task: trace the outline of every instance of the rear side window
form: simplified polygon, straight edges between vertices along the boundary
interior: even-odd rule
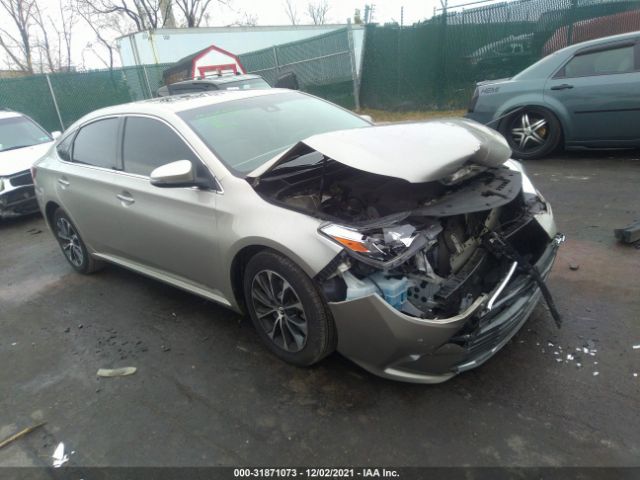
[[[200,163],[191,150],[173,130],[161,122],[153,119],[141,117],[130,117],[126,119],[123,147],[123,154],[124,170],[130,173],[148,176],[157,167],[179,160],[189,160]]]
[[[71,161],[71,149],[74,137],[74,135],[72,134],[67,136],[67,137],[60,141],[56,148],[58,155],[62,160],[67,161]]]
[[[634,49],[633,45],[623,47],[584,54],[573,57],[564,68],[564,77],[579,77],[601,75],[627,73],[635,70]]]
[[[118,168],[116,155],[118,139],[117,139],[119,119],[115,118],[108,119],[100,120],[91,123],[80,130],[75,138],[73,149],[73,162],[81,163],[94,166],[113,169]]]

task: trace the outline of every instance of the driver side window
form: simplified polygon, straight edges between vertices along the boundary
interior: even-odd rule
[[[162,122],[150,118],[140,117],[128,117],[125,124],[122,155],[123,155],[124,172],[147,176],[157,167],[179,160],[191,160],[196,166],[201,163],[192,151],[174,131]]]

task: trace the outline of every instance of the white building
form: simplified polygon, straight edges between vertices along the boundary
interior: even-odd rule
[[[213,27],[174,29],[159,29],[136,33],[120,37],[117,41],[118,48],[123,66],[164,63],[172,63],[209,46],[214,45],[236,55],[312,37],[346,27],[346,24],[333,24],[329,25],[305,25]],[[358,71],[360,71],[364,36],[364,27],[360,25],[352,25],[355,58]]]

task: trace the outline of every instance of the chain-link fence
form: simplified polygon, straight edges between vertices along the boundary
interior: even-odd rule
[[[512,76],[544,56],[568,45],[587,40],[640,29],[640,2],[636,0],[516,0],[462,10],[453,10],[441,12],[428,22],[410,27],[368,25],[366,33],[360,99],[363,106],[385,109],[461,108],[467,105],[476,82]]]
[[[162,83],[162,71],[167,68],[166,64],[84,72],[69,72],[13,78],[0,79],[0,107],[15,110],[29,115],[49,131],[63,130],[80,117],[96,109],[112,105],[151,98]]]
[[[269,84],[274,85],[280,76],[290,72],[295,73],[301,89],[350,108],[357,107],[357,98],[358,81],[352,33],[349,27],[310,38],[243,54],[239,57],[247,72],[261,75]]]

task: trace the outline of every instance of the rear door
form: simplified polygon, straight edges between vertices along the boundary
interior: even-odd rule
[[[215,280],[219,264],[215,207],[218,191],[198,188],[161,188],[150,185],[149,174],[157,167],[179,160],[189,160],[197,166],[200,176],[208,176],[213,179],[212,175],[193,150],[173,128],[163,121],[149,116],[127,116],[123,128],[122,150],[123,170],[119,180],[118,203],[114,215],[121,230],[116,241],[116,249],[123,258],[136,264],[187,282],[193,286],[216,290]]]
[[[567,143],[599,145],[604,146],[636,143],[640,137],[640,68],[638,57],[638,46],[635,40],[595,47],[578,51],[546,84],[545,95],[562,103],[569,113],[570,122],[565,132]]]
[[[57,172],[56,186],[62,206],[77,227],[83,239],[91,248],[100,253],[108,253],[113,251],[113,240],[120,232],[111,214],[116,205],[117,183],[120,166],[117,148],[121,121],[120,117],[108,117],[93,121],[80,128],[77,133],[63,140],[58,147],[58,155],[62,161]]]

